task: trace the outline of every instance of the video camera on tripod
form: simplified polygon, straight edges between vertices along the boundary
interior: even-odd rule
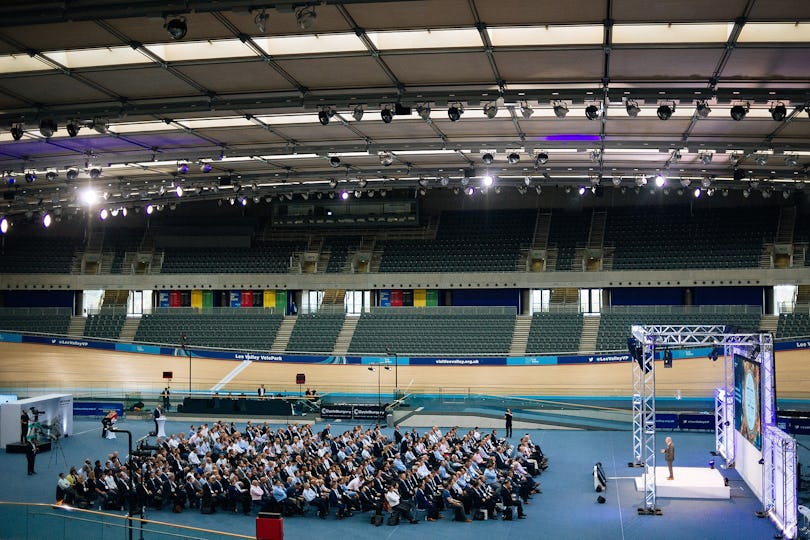
[[[157,445],[150,444],[147,440],[149,436],[144,436],[136,441],[136,446],[133,452],[133,457],[143,458],[147,458],[152,456],[152,452],[159,450],[161,448]]]
[[[34,418],[33,419],[34,422],[39,422],[39,416],[42,414],[46,414],[46,412],[44,411],[38,410],[34,407],[33,406],[29,409],[32,414]]]

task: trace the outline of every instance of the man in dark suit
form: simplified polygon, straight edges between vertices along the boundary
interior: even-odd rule
[[[504,416],[505,420],[506,437],[511,439],[512,435],[512,426],[513,416],[510,408],[507,408]]]
[[[157,404],[154,409],[153,414],[153,419],[155,428],[154,432],[156,436],[158,432],[158,424],[157,420],[162,416],[161,405]]]
[[[20,441],[23,444],[25,444],[29,426],[29,422],[30,418],[27,412],[23,408],[21,412],[20,423],[21,430]]]
[[[36,444],[34,440],[29,440],[26,444],[27,473],[30,475],[36,474],[35,470],[34,470],[36,454],[37,454],[37,448]]]
[[[663,449],[661,451],[664,455],[669,471],[669,476],[666,480],[674,480],[673,468],[673,464],[675,457],[675,447],[671,437],[666,437],[665,441],[667,446]]]

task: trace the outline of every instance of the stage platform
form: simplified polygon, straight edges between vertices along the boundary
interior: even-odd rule
[[[674,480],[667,480],[669,473],[667,467],[656,467],[656,496],[666,498],[724,499],[730,499],[730,488],[725,485],[724,477],[718,469],[690,467],[674,467]],[[644,482],[643,475],[635,479],[636,488],[639,492],[644,490]]]
[[[13,453],[19,453],[23,454],[26,453],[26,445],[18,442],[6,444],[6,453],[10,454]],[[47,452],[51,450],[51,441],[37,441],[37,453]]]

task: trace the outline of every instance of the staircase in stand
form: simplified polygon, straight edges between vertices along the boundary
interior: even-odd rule
[[[516,319],[512,340],[510,347],[509,354],[511,356],[524,356],[526,353],[526,349],[532,320],[532,316],[528,315],[519,315]]]
[[[290,338],[294,327],[297,320],[297,316],[285,316],[280,326],[275,339],[272,345],[271,350],[275,352],[282,352],[285,350]]]
[[[86,320],[83,316],[71,316],[68,331],[68,335],[75,338],[82,337],[84,331]]]
[[[346,289],[326,289],[321,303],[323,305],[343,305],[345,301]]]
[[[358,322],[358,318],[347,316],[344,321],[343,325],[337,337],[333,352],[336,355],[345,355],[348,351],[349,347]]]
[[[599,326],[601,317],[598,314],[594,315],[586,314],[583,318],[583,324],[580,342],[578,352],[581,354],[593,353],[596,349],[596,345]]]
[[[796,206],[781,207],[775,240],[775,244],[793,244],[796,217]]]
[[[779,317],[776,315],[762,315],[760,322],[759,329],[764,332],[769,332],[775,335],[777,331],[778,327],[778,323]]]
[[[119,342],[133,342],[138,328],[140,323],[140,318],[127,318],[125,321],[119,336]]]

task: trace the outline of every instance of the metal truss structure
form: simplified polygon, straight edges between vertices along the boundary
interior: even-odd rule
[[[765,463],[763,471],[765,477],[763,499],[765,511],[771,520],[783,533],[786,538],[796,538],[798,531],[797,493],[798,459],[796,440],[774,425],[764,425],[763,456]]]

